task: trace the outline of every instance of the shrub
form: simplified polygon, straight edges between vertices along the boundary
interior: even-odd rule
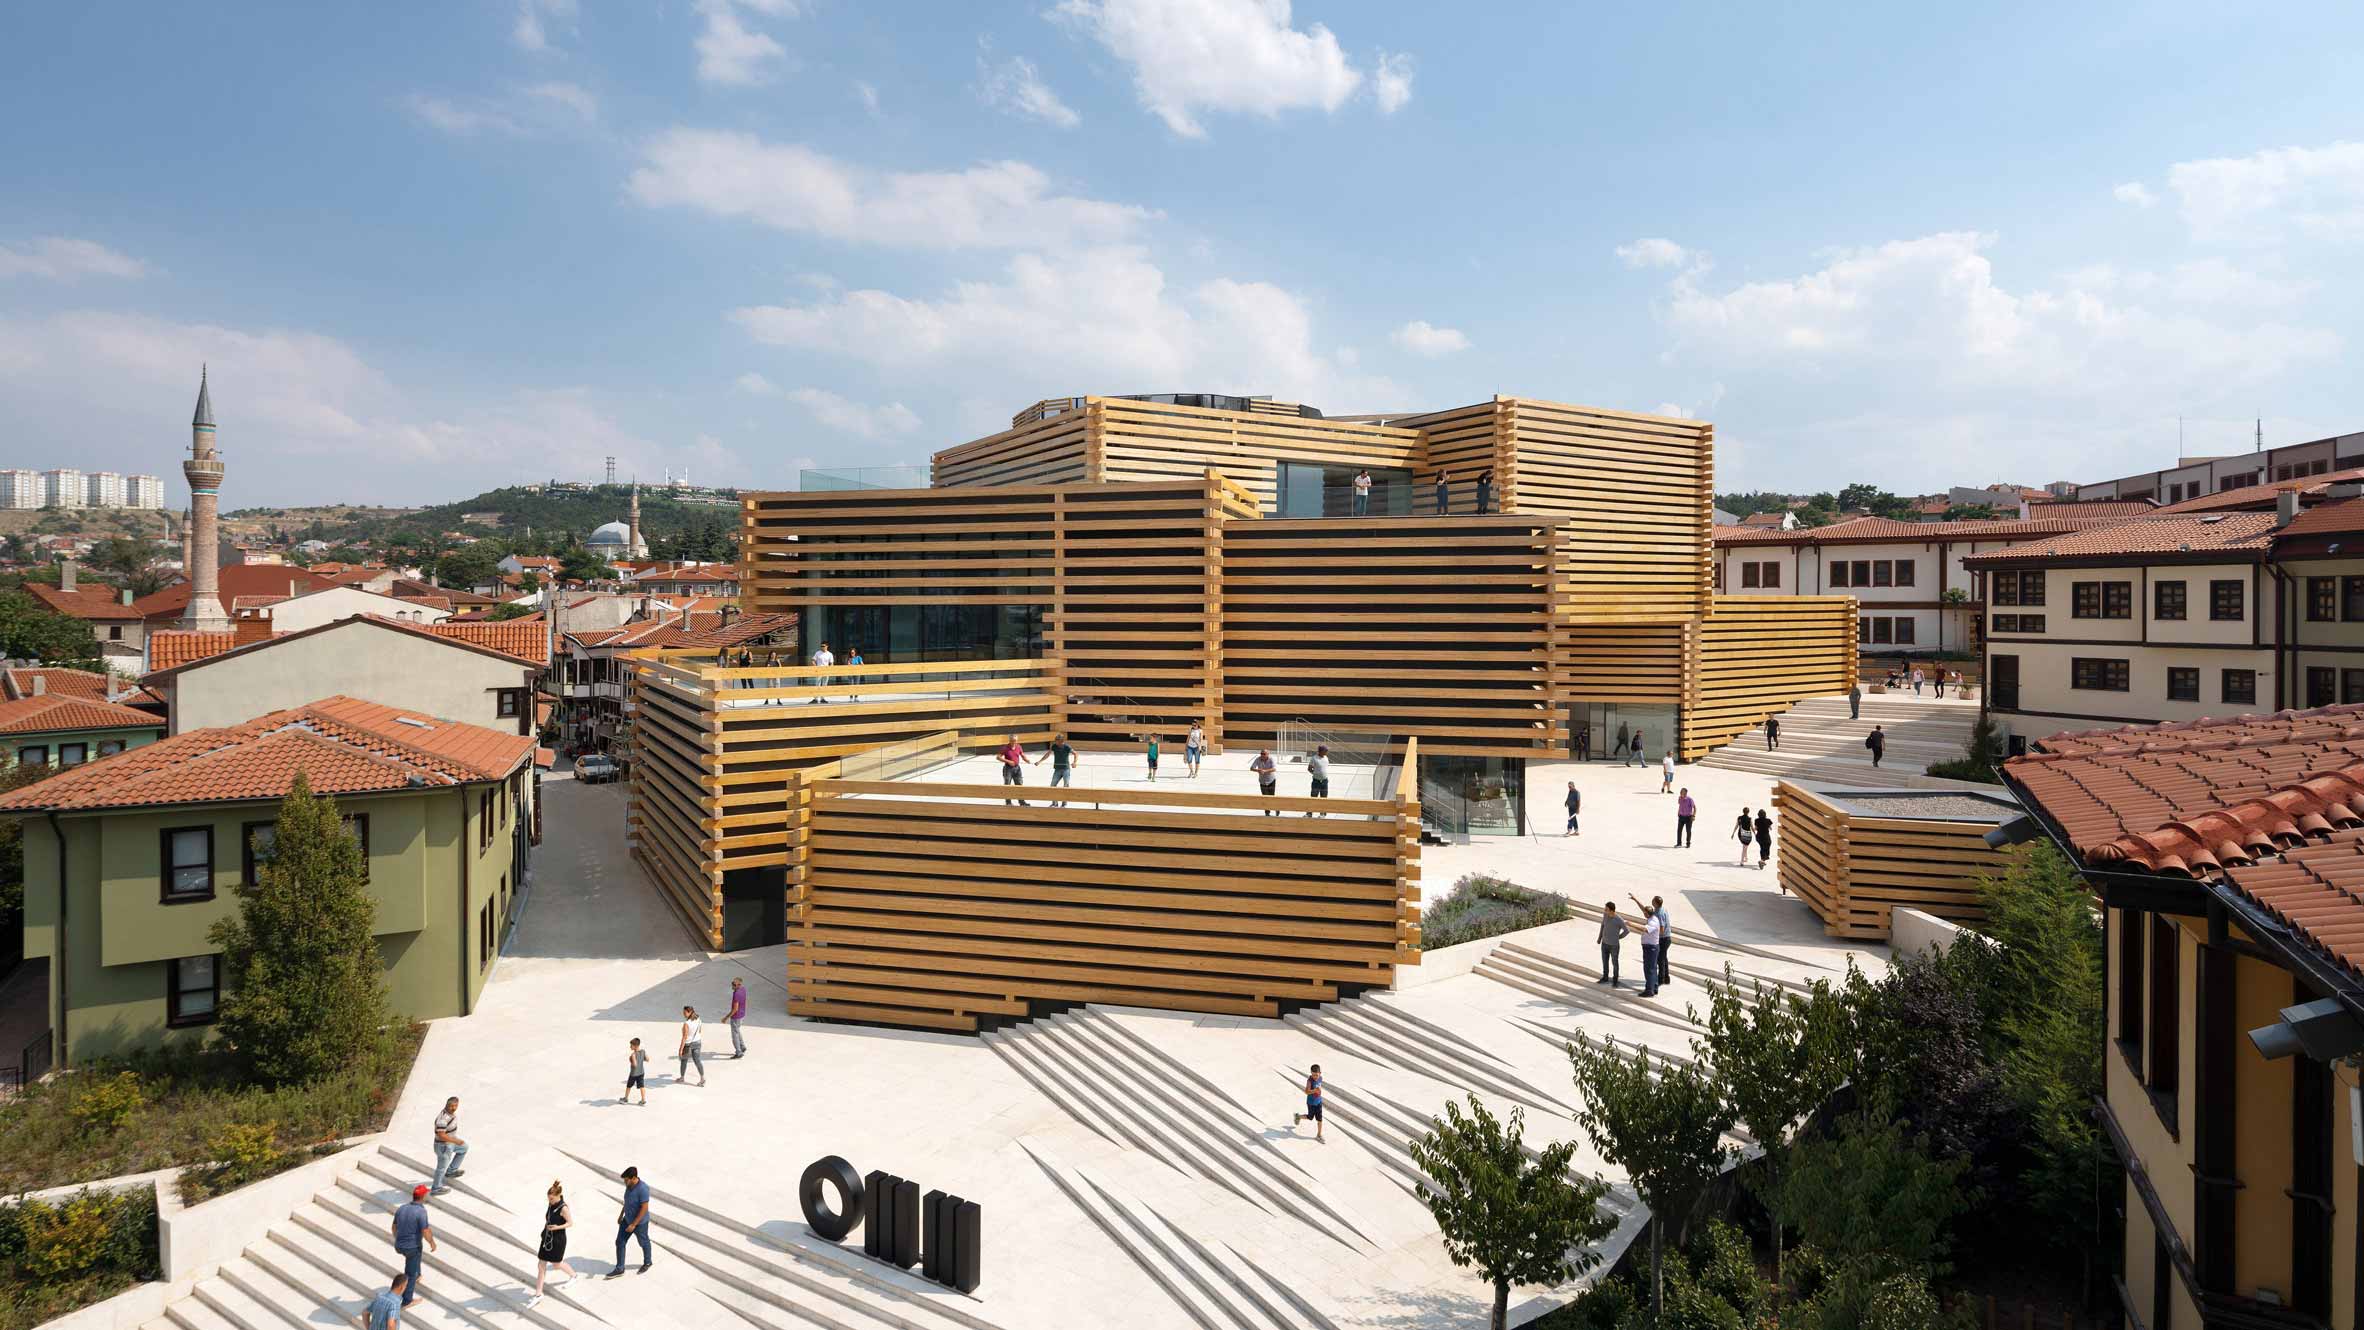
[[[83,1132],[90,1135],[110,1135],[123,1129],[148,1101],[137,1072],[126,1070],[88,1086],[75,1098],[69,1112]]]
[[[289,1152],[280,1146],[277,1121],[257,1123],[225,1123],[215,1128],[207,1137],[207,1149],[212,1158],[211,1165],[186,1171],[180,1181],[181,1199],[190,1205],[277,1173],[290,1166]]]
[[[1435,949],[1561,921],[1569,917],[1568,901],[1555,893],[1532,890],[1491,874],[1471,873],[1457,880],[1450,891],[1424,908],[1422,918],[1423,950]]]
[[[1931,764],[1925,769],[1929,776],[1991,784],[2001,784],[2001,779],[1996,769],[2008,756],[2007,746],[1996,724],[1983,711],[1974,726],[1965,756]]]
[[[31,1200],[0,1208],[0,1330],[36,1326],[72,1310],[110,1297],[137,1283],[160,1278],[154,1193],[147,1189],[125,1192],[84,1192],[59,1202]]]

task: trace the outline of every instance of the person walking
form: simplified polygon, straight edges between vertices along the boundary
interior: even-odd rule
[[[1317,1143],[1326,1143],[1323,1134],[1323,1077],[1319,1064],[1312,1064],[1304,1086],[1305,1111],[1293,1115],[1292,1129],[1303,1121],[1310,1119],[1316,1123]]]
[[[1671,793],[1675,787],[1675,760],[1671,748],[1661,756],[1662,780],[1661,793]]]
[[[1630,728],[1626,723],[1620,722],[1611,756],[1626,761],[1630,761]]]
[[[632,1038],[629,1043],[626,1082],[618,1103],[629,1103],[635,1089],[640,1093],[639,1106],[646,1106],[645,1087],[645,1072],[647,1056],[639,1038]]]
[[[1773,822],[1768,809],[1760,809],[1754,821],[1755,836],[1759,854],[1758,869],[1762,870],[1769,861],[1773,846]]]
[[[1910,671],[1910,680],[1913,691],[1916,697],[1921,695],[1923,684],[1923,671],[1916,665]]]
[[[1733,833],[1738,841],[1740,848],[1740,866],[1747,866],[1748,849],[1753,837],[1753,826],[1751,812],[1744,806],[1740,811]]]
[[[1696,813],[1696,805],[1687,787],[1683,787],[1678,797],[1676,847],[1692,847],[1692,836]]]
[[[424,1199],[431,1190],[425,1183],[413,1187],[411,1200],[396,1210],[391,1223],[391,1233],[394,1250],[403,1260],[401,1307],[407,1308],[416,1298],[420,1281],[424,1251],[435,1251],[437,1245]]]
[[[1630,764],[1643,766],[1646,770],[1648,763],[1646,753],[1646,739],[1644,733],[1637,730],[1633,736],[1628,756]]]
[[[650,1228],[651,1191],[641,1178],[636,1166],[628,1166],[621,1175],[626,1187],[618,1220],[614,1267],[606,1277],[611,1279],[623,1275],[627,1241],[637,1237],[643,1259],[638,1271],[645,1274],[653,1264]]]
[[[683,1017],[677,1050],[677,1083],[683,1081],[689,1068],[694,1064],[701,1075],[697,1086],[704,1087],[706,1080],[702,1060],[702,1025],[693,1006],[682,1007]]]
[[[537,1271],[535,1289],[529,1306],[540,1301],[543,1296],[546,1276],[553,1267],[566,1271],[566,1276],[559,1282],[572,1283],[572,1271],[565,1264],[568,1231],[571,1227],[571,1210],[565,1199],[561,1182],[553,1179],[546,1193],[545,1221],[537,1250]]]
[[[746,1057],[746,1048],[741,1031],[741,1026],[746,1013],[747,997],[742,978],[734,977],[731,981],[731,989],[726,1016],[733,1047],[732,1061]]]
[[[1161,740],[1159,735],[1153,733],[1148,736],[1146,743],[1146,758],[1148,779],[1152,782],[1156,781],[1160,754]]]
[[[1605,903],[1598,936],[1602,957],[1600,982],[1621,988],[1621,940],[1632,931],[1619,914],[1613,901]]]
[[[1481,515],[1490,513],[1492,505],[1493,474],[1491,468],[1479,469],[1475,482],[1476,512]]]
[[[1874,728],[1865,739],[1865,745],[1872,755],[1872,765],[1877,769],[1881,764],[1886,744],[1886,738],[1880,725],[1875,724]]]
[[[408,1278],[402,1274],[395,1274],[388,1288],[379,1290],[364,1310],[364,1330],[392,1330],[402,1322],[401,1310],[405,1303],[402,1298],[409,1284]]]
[[[1025,750],[1017,734],[1009,734],[1007,743],[998,752],[1002,783],[1006,786],[1024,787],[1023,769],[1026,764]],[[1028,806],[1023,799],[1005,799],[1005,805]]]
[[[1199,776],[1201,763],[1206,749],[1206,738],[1202,723],[1194,720],[1186,739],[1186,766],[1188,776],[1195,779]]]
[[[1316,751],[1307,758],[1307,770],[1309,778],[1309,797],[1327,799],[1330,791],[1330,774],[1329,751],[1326,745],[1317,745]],[[1309,810],[1307,817],[1322,816]]]
[[[1574,735],[1574,757],[1579,762],[1590,761],[1590,732],[1589,725],[1578,725]]]
[[[1581,806],[1581,795],[1574,781],[1569,781],[1564,803],[1567,815],[1565,836],[1579,836],[1579,817]]]
[[[1038,764],[1048,759],[1052,764],[1050,783],[1052,788],[1071,788],[1071,773],[1074,762],[1074,749],[1063,734],[1055,734],[1049,747],[1044,755],[1033,760]],[[1062,808],[1067,806],[1066,800],[1055,800],[1049,806]]]
[[[1369,470],[1364,467],[1352,480],[1352,514],[1357,517],[1362,517],[1368,514],[1373,481]]]
[[[1863,694],[1860,683],[1852,685],[1848,694],[1850,709],[1850,720],[1860,719],[1860,707]]]
[[[1656,916],[1645,911],[1642,922],[1642,942],[1641,946],[1644,975],[1641,997],[1650,998],[1657,996],[1658,957],[1660,942],[1663,934],[1662,926]]]
[[[1936,699],[1941,700],[1945,697],[1948,675],[1944,669],[1940,668],[1933,672],[1933,694]]]
[[[1448,471],[1439,471],[1435,484],[1434,491],[1434,511],[1436,515],[1444,515],[1448,512],[1451,475]]]
[[[1277,787],[1277,767],[1268,749],[1260,749],[1258,757],[1251,763],[1251,770],[1257,777],[1261,794],[1268,798],[1275,796]],[[1279,810],[1267,810],[1266,816],[1280,817]]]
[[[1766,746],[1768,751],[1777,750],[1779,746],[1780,723],[1778,716],[1768,716],[1764,726]]]
[[[457,1134],[457,1118],[460,1101],[457,1096],[447,1099],[444,1109],[433,1121],[433,1149],[436,1165],[430,1189],[438,1195],[447,1190],[445,1181],[463,1176],[462,1164],[468,1151],[467,1142]]]

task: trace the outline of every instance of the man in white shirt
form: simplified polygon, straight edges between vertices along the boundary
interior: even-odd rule
[[[827,641],[823,641],[810,658],[811,665],[817,669],[825,670],[835,666],[836,659]],[[814,686],[824,686],[827,682],[826,676],[816,676],[813,681]],[[827,700],[817,696],[811,700],[816,703]]]
[[[1663,923],[1656,913],[1645,913],[1642,934],[1642,949],[1644,973],[1644,986],[1640,996],[1647,998],[1656,997],[1659,987],[1659,956],[1661,941],[1663,937]]]
[[[1352,481],[1353,494],[1352,512],[1355,517],[1367,516],[1373,481],[1367,468],[1360,471]]]

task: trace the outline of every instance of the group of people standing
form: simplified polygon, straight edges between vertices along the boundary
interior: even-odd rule
[[[1662,896],[1654,896],[1646,907],[1637,896],[1628,895],[1640,912],[1641,925],[1643,977],[1642,998],[1655,997],[1661,988],[1671,982],[1670,959],[1673,937],[1671,925]],[[1621,955],[1623,938],[1636,931],[1620,914],[1614,901],[1604,903],[1598,937],[1602,956],[1599,982],[1621,989]]]
[[[1648,766],[1649,739],[1646,731],[1621,722],[1617,728],[1614,745],[1609,756],[1620,760],[1620,765],[1633,765]],[[1589,725],[1580,724],[1574,732],[1572,745],[1575,759],[1580,762],[1592,761],[1592,737]],[[1666,754],[1665,761],[1671,765],[1671,754]]]
[[[1012,733],[997,754],[1004,786],[1024,787],[1026,766],[1051,762],[1050,786],[1054,788],[1072,788],[1073,771],[1080,763],[1077,752],[1064,734],[1056,734],[1042,755],[1030,757],[1020,736]],[[1307,798],[1328,798],[1330,793],[1331,756],[1327,745],[1318,745],[1305,761],[1308,783]],[[1277,797],[1279,765],[1268,748],[1261,748],[1249,767],[1264,797]],[[1186,776],[1195,779],[1200,775],[1208,744],[1203,726],[1194,722],[1188,733],[1185,750]],[[1153,731],[1144,740],[1147,780],[1158,780],[1163,736]],[[1025,799],[1013,796],[1004,800],[1006,806],[1030,806]],[[1049,807],[1067,807],[1066,800],[1052,800]],[[1278,810],[1267,810],[1267,816],[1281,816]],[[1309,810],[1305,817],[1321,816]]]

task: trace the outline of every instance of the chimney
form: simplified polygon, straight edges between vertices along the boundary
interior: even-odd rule
[[[70,593],[77,589],[77,560],[69,555],[61,564],[59,582],[59,590]]]
[[[119,590],[119,602],[122,606],[129,607],[134,603],[134,592],[129,586]]]
[[[254,609],[240,613],[233,625],[233,649],[272,638],[272,620],[268,610]]]
[[[2299,514],[2301,494],[2295,489],[2288,489],[2280,492],[2277,497],[2275,524],[2277,528],[2288,525]]]
[[[46,676],[40,673],[34,673],[32,677],[31,692],[32,696],[39,697],[46,695]]]
[[[2029,501],[2023,495],[2018,504],[2018,519],[2027,520],[2030,515],[2030,508]]]

